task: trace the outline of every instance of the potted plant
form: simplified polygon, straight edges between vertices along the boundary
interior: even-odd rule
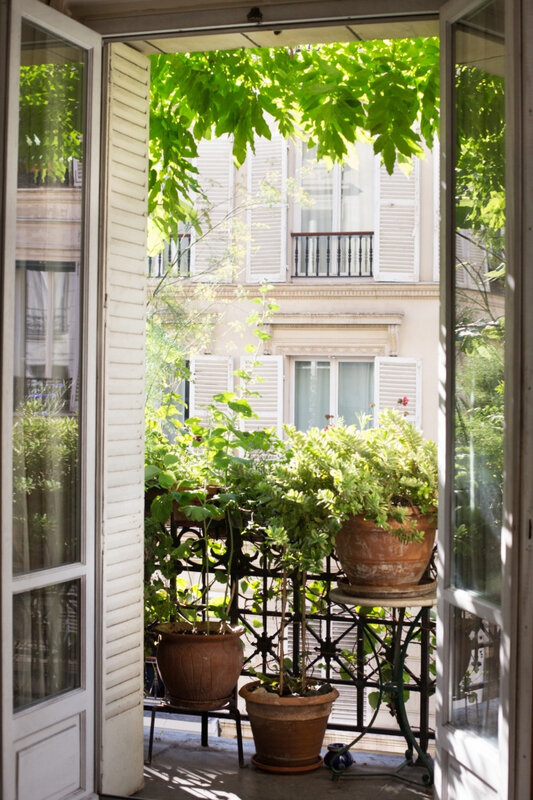
[[[179,707],[211,710],[221,707],[229,701],[240,674],[243,662],[243,650],[240,638],[245,630],[233,624],[231,575],[234,535],[231,515],[235,497],[227,487],[227,470],[237,447],[262,446],[267,433],[250,434],[239,429],[237,417],[251,413],[250,404],[229,393],[213,398],[223,405],[215,410],[216,424],[205,426],[197,419],[189,419],[185,424],[177,423],[177,433],[171,442],[162,433],[153,419],[149,424],[147,439],[147,464],[145,470],[147,505],[145,521],[145,604],[151,633],[157,636],[157,666],[171,702]],[[191,564],[197,567],[196,579],[191,578]]]
[[[436,529],[436,514],[438,490],[437,448],[433,442],[424,440],[421,433],[397,411],[387,410],[380,414],[378,427],[346,430],[347,447],[343,437],[343,468],[334,474],[337,511],[344,521],[335,538],[335,552],[348,580],[341,585],[346,592],[354,594],[384,592],[420,592],[420,580],[426,571],[432,554]]]
[[[313,770],[322,764],[320,752],[332,704],[338,696],[337,690],[312,678],[306,671],[307,639],[306,608],[306,586],[308,572],[321,571],[324,558],[331,552],[334,534],[340,524],[335,520],[332,494],[302,469],[297,456],[287,443],[277,457],[235,466],[232,477],[234,491],[249,518],[248,528],[272,566],[281,567],[279,629],[277,633],[279,670],[277,674],[266,675],[256,673],[255,680],[241,687],[240,694],[245,701],[256,747],[253,764],[262,770],[278,773],[295,773]],[[286,631],[290,599],[294,598],[293,612],[299,615],[301,638],[301,662],[293,664],[287,657],[285,646]]]
[[[248,389],[256,363],[257,352],[265,337],[264,322],[277,306],[266,297],[269,286],[262,285],[259,297],[254,299],[261,309],[248,318],[259,343],[248,350],[251,356],[248,368],[239,370],[240,393],[224,392],[214,396],[209,406],[207,424],[195,417],[180,422],[180,397],[168,395],[159,409],[147,415],[145,484],[147,501],[145,519],[145,606],[151,633],[157,636],[157,664],[169,698],[176,706],[212,711],[226,704],[232,695],[243,665],[242,627],[237,626],[233,608],[232,562],[235,556],[233,518],[237,501],[228,480],[232,464],[246,462],[246,454],[276,448],[277,438],[272,431],[247,431],[242,422],[254,416],[248,397],[254,394]],[[188,580],[191,561],[199,570],[199,580]]]

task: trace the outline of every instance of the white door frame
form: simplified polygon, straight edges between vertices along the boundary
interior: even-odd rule
[[[453,62],[451,26],[465,14],[484,5],[478,0],[451,0],[441,8],[441,215],[441,330],[440,395],[439,456],[442,479],[439,507],[439,548],[437,725],[438,759],[436,774],[436,793],[438,800],[447,800],[452,771],[451,758],[494,787],[498,800],[517,800],[530,796],[531,734],[531,649],[526,662],[522,654],[527,702],[522,705],[524,740],[518,751],[516,740],[517,706],[517,621],[520,615],[530,618],[531,603],[518,607],[517,572],[519,563],[526,561],[531,571],[531,553],[526,560],[519,551],[522,525],[519,518],[521,410],[518,400],[521,377],[521,365],[520,262],[518,248],[521,226],[518,169],[521,162],[520,133],[517,127],[520,103],[518,88],[520,51],[518,45],[520,4],[514,0],[505,1],[506,50],[506,187],[507,199],[506,374],[506,408],[504,512],[501,549],[502,563],[502,601],[500,608],[468,592],[450,586],[451,565],[447,556],[450,547],[452,495],[450,454],[453,450],[454,324],[454,223],[452,209],[455,198],[445,188],[453,186],[453,144],[455,140],[452,86]],[[500,703],[498,744],[494,746],[476,735],[454,729],[447,723],[452,639],[451,611],[457,606],[500,626],[502,632],[500,652]],[[462,800],[479,790],[469,787],[468,776],[458,778]],[[531,633],[528,626],[527,637],[531,647]]]
[[[99,166],[101,69],[101,37],[68,17],[34,0],[22,0],[11,5],[10,24],[7,117],[7,157],[5,168],[5,230],[2,337],[3,341],[2,404],[2,528],[2,677],[3,799],[12,800],[19,796],[17,785],[21,774],[31,766],[36,769],[40,757],[50,769],[50,758],[61,745],[77,736],[79,751],[79,788],[69,792],[69,796],[83,798],[95,797],[94,738],[95,588],[95,523],[96,339]],[[86,50],[88,55],[86,153],[90,154],[85,173],[83,254],[84,264],[82,332],[84,364],[80,394],[84,401],[80,410],[81,484],[80,500],[81,522],[80,560],[76,563],[17,576],[12,575],[11,509],[12,487],[11,467],[13,400],[14,265],[16,260],[16,216],[19,80],[22,19]],[[80,637],[81,684],[79,688],[13,713],[12,648],[12,594],[70,579],[80,579],[82,600]],[[39,774],[37,770],[34,779],[39,787]]]

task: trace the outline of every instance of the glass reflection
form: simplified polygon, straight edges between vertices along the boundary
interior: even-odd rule
[[[13,673],[14,690],[13,695],[15,711],[80,686],[80,581],[76,580],[15,595],[13,599],[13,626],[14,650]]]
[[[500,668],[499,663],[500,629],[485,620],[455,608],[453,632],[452,688],[451,721],[456,727],[478,733],[487,738],[497,738],[498,728]]]
[[[25,22],[22,31],[16,240],[13,459],[13,567],[16,574],[79,561],[79,454],[80,314],[82,263],[83,173],[84,147],[83,142],[86,53]]]
[[[455,89],[456,111],[455,208],[456,231],[455,250],[455,339],[456,343],[455,404],[455,499],[453,584],[471,590],[495,602],[500,602],[500,539],[502,507],[504,411],[503,384],[505,327],[504,321],[505,225],[504,143],[505,138],[503,0],[496,0],[455,25]]]

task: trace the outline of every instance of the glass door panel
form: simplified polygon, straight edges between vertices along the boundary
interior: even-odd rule
[[[19,574],[74,562],[80,559],[79,480],[79,448],[81,287],[83,275],[83,179],[87,51],[71,44],[28,22],[22,22],[21,33],[17,198],[16,203],[16,259],[13,448],[13,572]]]
[[[501,558],[500,553],[503,497],[504,367],[505,323],[504,317],[505,223],[504,145],[505,138],[504,86],[503,0],[496,0],[457,22],[454,31],[455,71],[456,156],[455,161],[455,388],[453,564],[451,581],[455,587],[469,590],[499,604],[501,587]]]

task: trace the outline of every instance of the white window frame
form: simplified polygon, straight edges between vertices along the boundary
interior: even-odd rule
[[[374,370],[373,376],[374,386],[374,397],[375,395],[376,365],[376,361],[375,357],[331,356],[326,354],[322,355],[313,354],[313,355],[303,355],[291,356],[290,361],[290,424],[295,425],[296,389],[296,362],[328,362],[330,366],[330,385],[329,408],[328,413],[333,415],[329,422],[334,424],[338,419],[338,403],[339,397],[338,393],[339,381],[339,363],[372,363]],[[368,413],[371,417],[371,423],[374,424],[374,416],[370,407]],[[324,418],[324,426],[328,424],[328,420]]]

